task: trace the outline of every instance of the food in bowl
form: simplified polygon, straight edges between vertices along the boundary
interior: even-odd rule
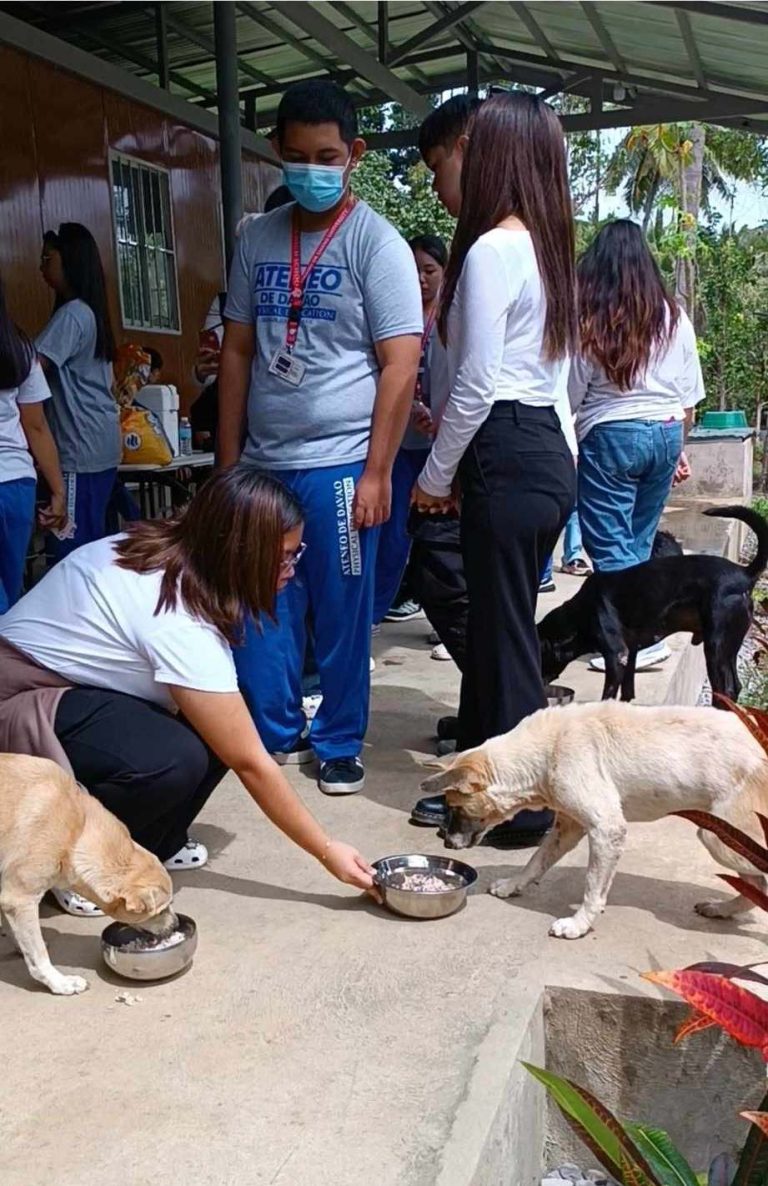
[[[129,953],[142,952],[161,949],[168,950],[183,942],[187,936],[184,932],[178,929],[164,935],[154,935],[136,927],[137,937],[121,945],[121,951]]]
[[[389,876],[388,884],[394,888],[424,893],[439,893],[462,887],[464,883],[463,878],[453,874],[441,874],[418,872],[396,872]]]

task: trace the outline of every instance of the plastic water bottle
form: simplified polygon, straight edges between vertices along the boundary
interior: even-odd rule
[[[179,448],[181,456],[190,456],[192,453],[192,431],[190,421],[188,417],[182,417],[180,421],[179,432]]]

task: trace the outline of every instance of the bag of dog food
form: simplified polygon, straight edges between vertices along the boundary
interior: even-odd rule
[[[136,403],[120,409],[121,428],[123,444],[122,459],[123,464],[142,464],[152,466],[166,466],[173,460],[173,451],[171,445],[159,419],[153,412]]]

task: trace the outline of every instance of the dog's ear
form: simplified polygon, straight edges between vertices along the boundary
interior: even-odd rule
[[[168,895],[159,885],[132,888],[120,894],[126,912],[132,915],[150,917],[159,912],[168,902]]]
[[[447,768],[423,781],[420,790],[433,794],[445,793],[449,790],[468,795],[483,790],[493,781],[492,774],[488,760],[480,752],[472,752],[457,756]]]

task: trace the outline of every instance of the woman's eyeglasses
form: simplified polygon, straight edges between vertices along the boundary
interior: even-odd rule
[[[279,568],[281,572],[288,571],[296,567],[305,553],[308,545],[303,541],[294,552],[282,556]]]

